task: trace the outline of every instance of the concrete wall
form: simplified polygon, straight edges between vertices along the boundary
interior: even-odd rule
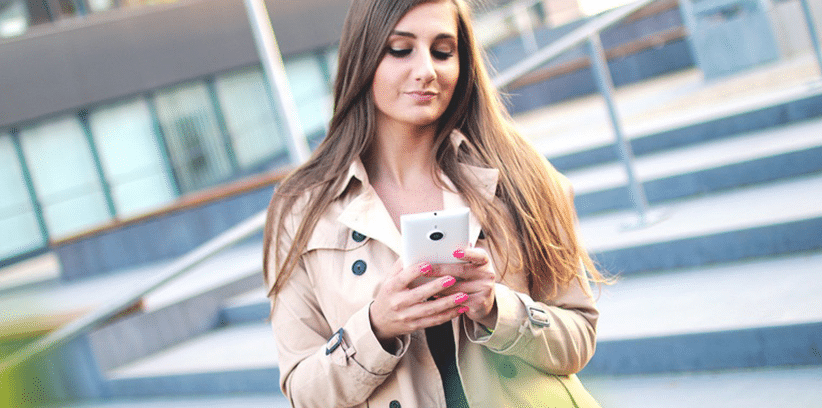
[[[197,0],[139,8],[127,8],[32,28],[31,32],[21,37],[0,42],[0,90],[0,127],[36,119],[49,115],[115,99],[203,76],[257,63],[258,59],[242,0]],[[267,0],[267,4],[283,55],[298,53],[332,44],[338,40],[349,1],[345,0],[319,1]]]

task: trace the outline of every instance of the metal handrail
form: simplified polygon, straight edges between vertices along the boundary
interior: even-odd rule
[[[146,295],[204,262],[245,239],[263,230],[267,211],[262,211],[203,244],[169,265],[160,273],[144,285],[126,294],[120,299],[87,314],[15,352],[0,364],[0,372],[13,368],[38,355],[57,348],[102,324],[137,302]],[[643,0],[614,10],[584,25],[561,38],[555,42],[498,75],[492,82],[499,88],[504,87],[553,58],[581,43],[602,30],[615,24],[632,13],[656,0]]]
[[[499,74],[492,82],[499,88],[506,87],[521,77],[582,43],[588,43],[592,65],[592,69],[599,89],[606,103],[610,120],[616,139],[616,145],[628,179],[628,190],[630,199],[639,218],[634,226],[641,227],[659,219],[658,214],[650,214],[648,202],[642,185],[636,176],[633,153],[622,128],[613,97],[613,85],[600,39],[600,32],[614,25],[633,13],[657,0],[640,0],[613,10],[581,26]]]
[[[219,254],[223,251],[263,230],[266,217],[266,211],[262,211],[196,248],[164,268],[162,272],[149,279],[147,283],[132,291],[126,293],[123,297],[85,315],[54,331],[10,355],[8,359],[0,363],[0,372],[16,367],[33,357],[51,350],[63,345],[112,318],[140,300],[144,296],[172,280],[181,276],[195,267]]]
[[[499,73],[493,80],[494,85],[500,88],[504,88],[523,76],[560,55],[587,41],[590,37],[616,24],[631,14],[657,0],[643,0],[624,5],[586,23],[516,64]]]

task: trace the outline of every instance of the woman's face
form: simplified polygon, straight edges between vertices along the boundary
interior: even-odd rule
[[[456,9],[450,1],[441,1],[421,4],[410,10],[398,23],[389,37],[387,47],[387,52],[376,70],[373,85],[373,94],[378,113],[378,122],[417,126],[426,126],[436,122],[447,108],[453,94],[459,75],[459,64]]]

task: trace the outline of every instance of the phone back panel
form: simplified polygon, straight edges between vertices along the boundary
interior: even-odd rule
[[[403,249],[403,263],[405,267],[421,262],[438,263],[457,263],[461,261],[453,257],[453,252],[457,249],[463,249],[467,247],[469,242],[469,208],[459,208],[441,211],[404,215],[400,218]]]

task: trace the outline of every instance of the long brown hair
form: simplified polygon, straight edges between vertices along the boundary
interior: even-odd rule
[[[503,257],[502,274],[510,270],[527,271],[530,290],[550,294],[576,278],[581,263],[585,266],[592,281],[603,280],[579,241],[576,231],[573,203],[563,190],[559,173],[511,125],[512,121],[486,71],[482,51],[475,39],[467,5],[461,0],[445,0],[454,4],[457,14],[460,75],[451,102],[439,122],[433,155],[439,167],[465,199],[486,233],[492,252]],[[289,175],[276,190],[269,207],[265,233],[264,272],[271,294],[276,295],[295,269],[319,219],[335,199],[351,163],[366,152],[376,137],[376,110],[371,90],[375,72],[386,51],[388,38],[399,20],[415,6],[434,0],[354,0],[346,18],[340,43],[338,72],[334,90],[334,112],[327,135],[308,161]],[[495,199],[491,202],[474,189],[459,163],[501,170]],[[307,195],[306,206],[289,248],[271,248],[272,243],[281,243],[289,211],[298,199]],[[469,141],[456,150],[452,146],[448,138],[453,129],[459,129]]]

